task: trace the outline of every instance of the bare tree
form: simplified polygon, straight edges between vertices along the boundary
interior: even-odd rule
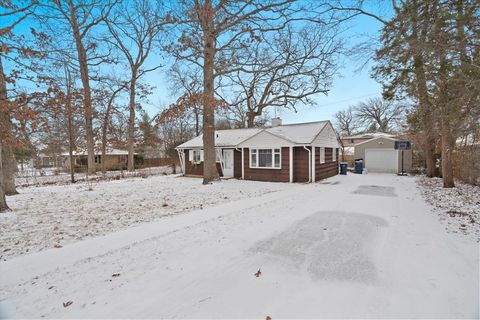
[[[234,107],[243,106],[246,114],[248,127],[254,126],[256,117],[260,117],[266,108],[287,108],[297,111],[297,105],[312,105],[316,102],[311,98],[320,93],[326,94],[329,90],[333,75],[337,70],[335,60],[339,56],[342,46],[341,42],[336,39],[336,31],[330,26],[316,26],[308,25],[297,28],[290,27],[280,30],[268,38],[244,49],[244,55],[249,57],[243,69],[234,73],[230,78],[237,90],[233,89],[236,95],[231,103]]]
[[[42,2],[42,12],[38,15],[44,27],[56,34],[60,31],[66,33],[69,40],[73,41],[76,51],[76,56],[83,89],[83,95],[86,141],[88,159],[87,161],[89,174],[95,173],[93,120],[95,109],[92,103],[92,96],[90,68],[92,64],[97,65],[104,61],[109,59],[109,53],[102,55],[97,52],[97,44],[93,37],[93,32],[100,24],[104,23],[114,7],[120,0],[73,0],[57,1],[51,0]]]
[[[180,0],[173,11],[172,21],[177,22],[179,38],[177,44],[170,47],[170,52],[177,58],[191,63],[200,67],[203,72],[203,136],[204,158],[204,184],[219,178],[216,166],[214,126],[216,104],[215,83],[218,78],[239,70],[243,69],[241,52],[243,48],[261,40],[267,33],[285,28],[290,23],[307,20],[314,21],[318,16],[313,8],[304,8],[308,6],[313,7],[317,4],[290,0],[221,0],[217,1],[207,0]]]
[[[149,55],[152,51],[154,47],[154,43],[158,36],[161,30],[164,18],[159,16],[161,8],[158,2],[149,0],[129,0],[120,5],[107,22],[108,28],[115,41],[113,43],[119,49],[126,59],[130,69],[129,92],[129,123],[127,149],[128,149],[128,171],[134,171],[134,146],[135,124],[135,110],[138,106],[135,101],[136,95],[136,86],[137,80],[147,73],[157,69],[161,66],[157,63],[151,67],[144,68],[145,63]]]
[[[351,106],[346,109],[337,112],[334,116],[335,120],[334,121],[334,125],[337,133],[343,136],[350,136],[357,133],[361,128],[361,126],[355,114],[354,108]]]
[[[21,1],[14,3],[8,1],[0,2],[0,18],[6,22],[0,28],[0,212],[8,209],[5,194],[12,194],[17,193],[15,186],[15,181],[16,163],[13,152],[12,146],[15,142],[12,123],[12,106],[10,103],[7,88],[7,80],[12,81],[12,79],[8,79],[4,69],[3,61],[12,51],[20,49],[13,32],[14,28],[27,18],[35,9],[37,5],[37,1]]]
[[[406,105],[393,101],[384,100],[380,98],[372,98],[358,104],[354,108],[355,116],[364,127],[366,131],[373,132],[377,131],[384,132],[392,132],[398,129],[404,119],[405,119]]]
[[[182,68],[179,63],[175,63],[169,70],[169,78],[171,82],[170,90],[178,96],[185,97],[190,96],[188,97],[198,96],[202,90],[202,84],[201,73],[198,68]],[[193,113],[194,119],[195,135],[199,136],[202,128],[201,124],[202,108],[201,101],[190,99],[184,100],[192,103],[185,108]]]

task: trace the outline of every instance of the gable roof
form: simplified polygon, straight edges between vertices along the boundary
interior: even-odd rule
[[[368,133],[350,136],[343,136],[339,139],[345,140],[350,139],[370,139],[382,137],[393,138],[395,137],[395,135],[387,133],[380,132],[377,132],[373,133]]]
[[[220,147],[235,147],[235,146],[261,131],[263,130],[259,128],[247,128],[245,129],[238,129],[216,130],[215,133],[215,146]],[[202,134],[176,147],[180,149],[193,148],[203,148],[203,134]]]
[[[390,137],[384,136],[379,136],[375,138],[374,138],[364,141],[358,143],[354,145],[354,147],[357,146],[371,142],[377,140],[382,139],[394,141],[397,141],[398,139]]]
[[[320,121],[318,122],[303,123],[283,125],[266,129],[264,130],[268,132],[282,138],[290,141],[296,144],[308,144],[312,143],[317,136],[330,121]]]
[[[215,130],[215,147],[236,147],[240,144],[262,133],[267,133],[281,139],[288,141],[293,144],[304,145],[311,144],[327,125],[331,125],[327,119],[326,121],[321,121],[313,122],[282,125],[265,129],[257,128],[236,129],[220,130]],[[175,147],[176,149],[203,148],[203,134]]]

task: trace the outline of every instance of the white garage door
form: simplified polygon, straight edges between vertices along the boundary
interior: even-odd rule
[[[365,166],[368,171],[373,172],[385,172],[398,173],[398,151],[393,149],[365,149]]]

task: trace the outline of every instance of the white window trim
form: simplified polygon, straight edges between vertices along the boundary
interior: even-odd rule
[[[282,149],[281,147],[277,148],[265,147],[259,147],[257,148],[249,148],[249,168],[255,169],[259,169],[278,170],[282,168]],[[279,154],[279,167],[264,167],[253,166],[252,163],[252,150],[256,150],[256,156],[257,154],[256,161],[257,163],[254,165],[258,165],[258,158],[259,160],[258,154],[259,156],[258,150],[266,150],[264,149],[272,150],[272,165],[274,166],[275,164],[275,149],[279,149],[280,150],[278,154]]]
[[[332,148],[332,162],[336,162],[337,161],[336,156],[337,151],[336,148]]]
[[[320,164],[324,164],[325,162],[325,147],[320,147],[320,151],[319,158]]]
[[[193,163],[198,164],[202,162],[203,162],[203,150],[199,149],[192,149],[192,154],[191,152],[192,158],[188,160]],[[195,161],[195,153],[199,153],[199,161]]]

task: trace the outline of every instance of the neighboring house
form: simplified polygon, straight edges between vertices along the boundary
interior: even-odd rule
[[[95,151],[95,164],[96,170],[101,170],[104,162],[105,164],[106,170],[118,170],[127,168],[128,151],[118,149],[108,148],[105,157],[102,156],[102,152],[98,150]],[[76,170],[81,170],[87,167],[87,151],[75,151],[73,154],[74,161]],[[64,170],[69,171],[70,169],[70,160],[69,153],[63,153],[62,155],[66,157],[63,163]]]
[[[402,172],[402,158],[403,160],[403,168],[405,172],[410,172],[412,168],[412,149],[403,151],[394,149],[395,141],[402,140],[395,138],[392,136],[378,136],[356,144],[355,143],[354,158],[357,159],[363,158],[363,165],[367,170],[369,172],[375,172],[398,173]]]
[[[251,180],[285,182],[306,182],[315,181],[336,175],[338,171],[338,143],[334,129],[329,121],[325,121],[284,125],[277,118],[272,127],[263,129],[257,128],[222,130],[215,130],[215,142],[217,162],[217,168],[220,176]],[[178,152],[184,175],[203,175],[203,137],[199,136],[180,145],[176,148]]]

